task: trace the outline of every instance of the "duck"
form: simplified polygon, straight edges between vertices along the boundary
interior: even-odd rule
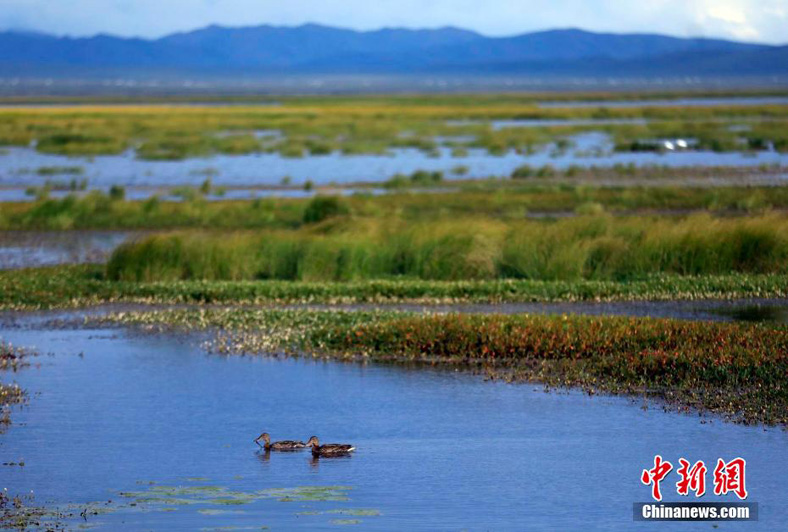
[[[273,451],[290,451],[302,449],[307,446],[301,441],[293,441],[291,440],[279,441],[271,443],[270,436],[266,431],[253,441],[260,446],[267,451],[275,450]],[[262,446],[259,440],[263,440],[264,444]]]
[[[347,455],[356,450],[355,447],[349,444],[337,444],[333,443],[320,445],[318,438],[313,436],[307,441],[306,446],[311,448],[312,455],[315,457],[321,457],[342,456]]]

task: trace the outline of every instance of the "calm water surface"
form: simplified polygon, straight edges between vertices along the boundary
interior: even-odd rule
[[[25,467],[0,466],[0,485],[16,493],[34,491],[37,503],[58,506],[112,500],[116,511],[89,518],[87,524],[102,529],[196,529],[226,526],[337,530],[350,523],[363,530],[631,530],[712,530],[711,523],[671,525],[632,522],[632,502],[648,500],[648,488],[640,484],[639,475],[658,452],[675,463],[681,457],[709,462],[741,455],[747,459],[749,500],[760,504],[760,523],[720,524],[719,530],[783,530],[787,520],[788,434],[781,430],[731,425],[715,419],[703,424],[697,416],[666,413],[656,405],[644,410],[626,399],[543,392],[534,386],[492,383],[461,373],[252,357],[225,358],[204,353],[195,339],[138,335],[120,330],[12,330],[1,331],[5,340],[55,354],[37,358],[41,366],[16,373],[16,380],[31,392],[30,406],[13,412],[14,425],[0,439],[1,461],[25,459]],[[313,462],[308,453],[262,455],[250,441],[264,429],[277,438],[306,438],[314,433],[326,440],[353,442],[359,449],[352,458]],[[334,486],[350,500],[280,501],[276,498],[243,499],[243,494],[301,486]],[[185,486],[173,500],[128,506],[141,493],[125,499],[119,492],[173,492],[160,486]],[[224,490],[243,505],[193,497],[195,488]]]
[[[80,231],[58,232],[8,231],[0,231],[0,270],[79,263],[103,263],[117,246],[141,234],[127,231]]]
[[[445,171],[447,179],[509,176],[516,167],[527,164],[537,167],[549,164],[561,170],[573,165],[611,167],[617,164],[634,164],[638,166],[661,165],[670,167],[788,165],[788,153],[765,151],[750,153],[739,152],[679,151],[662,153],[650,152],[614,152],[610,138],[603,133],[589,132],[570,137],[575,147],[559,152],[552,145],[531,154],[518,154],[514,150],[497,157],[482,149],[471,149],[466,157],[454,157],[447,147],[439,149],[436,156],[414,149],[392,149],[388,155],[344,155],[338,152],[327,155],[287,158],[275,153],[195,158],[178,161],[149,161],[137,159],[132,150],[122,155],[86,158],[41,154],[30,148],[8,148],[6,155],[0,156],[0,184],[21,200],[24,196],[24,187],[44,184],[47,180],[68,182],[71,176],[38,176],[34,171],[40,167],[82,166],[85,174],[77,177],[87,179],[89,187],[106,189],[115,184],[134,187],[199,186],[205,179],[205,171],[216,172],[211,178],[215,186],[248,187],[278,185],[287,176],[295,186],[310,180],[317,185],[386,181],[397,173],[410,174],[416,170]],[[451,170],[459,165],[467,167],[467,174],[453,175]],[[520,127],[513,123],[500,122],[495,127]]]

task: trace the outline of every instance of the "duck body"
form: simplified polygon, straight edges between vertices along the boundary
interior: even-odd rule
[[[300,441],[285,440],[283,441],[274,442],[265,446],[267,450],[281,451],[285,451],[298,450],[305,448],[304,442]]]
[[[311,447],[311,452],[314,457],[346,456],[355,451],[355,447],[349,444],[338,444],[332,443],[320,445],[318,439],[313,436],[307,443],[306,445]]]
[[[268,433],[263,433],[254,441],[266,451],[294,451],[302,449],[306,447],[305,443],[301,441],[287,440],[271,442]],[[263,444],[259,443],[261,439],[264,443]]]

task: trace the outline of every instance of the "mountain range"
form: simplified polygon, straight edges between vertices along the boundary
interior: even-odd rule
[[[788,76],[788,47],[701,38],[681,38],[650,34],[605,34],[573,29],[550,30],[507,37],[489,37],[470,31],[451,27],[424,30],[390,29],[363,32],[311,24],[296,27],[261,26],[234,28],[213,26],[151,40],[103,35],[81,38],[61,37],[39,33],[15,31],[0,32],[0,77],[25,75],[54,76],[141,74],[146,75],[170,74],[209,75],[335,74],[423,74],[584,76]]]

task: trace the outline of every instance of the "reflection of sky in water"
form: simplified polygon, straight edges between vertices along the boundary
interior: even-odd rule
[[[79,231],[59,233],[37,233],[21,231],[23,232],[5,232],[0,235],[0,269],[12,269],[72,263],[104,262],[110,253],[119,245],[131,237],[132,233],[121,231]]]
[[[29,148],[9,148],[7,154],[0,157],[0,184],[22,186],[43,184],[48,178],[34,174],[37,168],[45,166],[83,166],[89,183],[91,187],[106,188],[113,184],[132,186],[159,186],[200,185],[209,171],[219,171],[210,177],[215,185],[242,186],[269,186],[278,184],[288,175],[294,184],[302,184],[309,180],[319,184],[383,181],[398,173],[409,174],[417,170],[443,170],[449,179],[458,177],[451,174],[451,169],[458,165],[468,166],[469,171],[463,177],[509,176],[516,167],[525,164],[536,166],[550,164],[560,169],[573,165],[606,167],[617,164],[660,165],[671,167],[716,166],[750,166],[764,164],[780,164],[788,167],[788,155],[772,152],[744,153],[740,152],[720,153],[701,151],[685,151],[665,153],[614,153],[608,137],[604,134],[591,132],[573,136],[575,146],[561,153],[548,147],[531,154],[506,153],[502,156],[492,156],[483,150],[471,149],[466,157],[452,157],[450,148],[442,148],[435,157],[415,149],[392,149],[390,155],[344,155],[340,153],[300,158],[287,158],[271,153],[233,156],[219,155],[207,158],[196,158],[179,161],[146,161],[137,159],[132,152],[117,156],[101,156],[93,158],[69,157],[40,154]],[[51,176],[50,180],[68,181],[71,176]]]
[[[241,493],[301,486],[349,486],[348,501],[307,503],[266,501],[227,506],[172,504],[176,511],[132,511],[89,517],[88,525],[102,524],[99,529],[198,529],[205,526],[269,526],[273,529],[329,529],[334,514],[313,514],[339,508],[378,509],[380,516],[360,517],[363,530],[632,530],[632,503],[649,500],[649,488],[640,483],[640,473],[658,453],[676,465],[679,457],[714,463],[717,458],[746,458],[749,501],[760,503],[759,530],[781,530],[788,518],[785,449],[788,439],[784,430],[732,425],[715,418],[705,424],[695,415],[668,414],[652,401],[646,411],[624,398],[567,393],[544,393],[539,385],[507,385],[448,371],[249,357],[208,356],[188,340],[166,336],[132,335],[116,331],[3,329],[2,336],[15,345],[34,346],[54,357],[40,357],[43,367],[19,371],[14,378],[32,393],[29,407],[14,410],[12,427],[3,437],[3,453],[9,459],[25,458],[25,467],[3,467],[1,473],[7,487],[24,494],[34,489],[37,501],[53,503],[118,500],[117,491],[144,491],[157,486],[215,485]],[[359,449],[350,459],[312,461],[307,453],[258,454],[252,439],[265,429],[276,439],[305,439],[314,433],[326,440],[353,443]],[[665,500],[677,501],[675,472],[662,484]],[[710,523],[682,523],[681,530],[711,530]],[[752,530],[752,523],[724,523],[725,530]],[[207,507],[240,512],[212,516],[198,513]],[[644,530],[676,530],[675,524],[651,523]],[[707,494],[703,501],[736,500]]]

